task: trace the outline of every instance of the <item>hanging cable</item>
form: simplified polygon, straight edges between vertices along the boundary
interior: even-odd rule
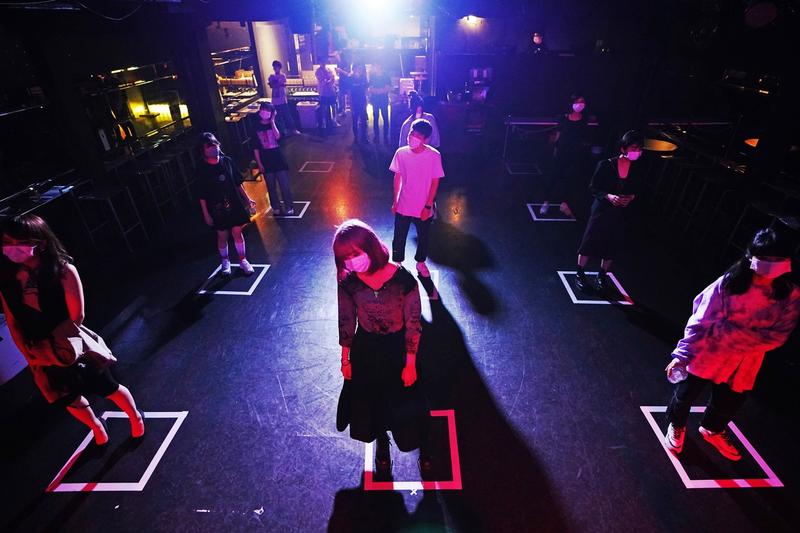
[[[109,16],[102,13],[88,6],[82,2],[78,1],[77,4],[84,9],[104,19],[116,22],[120,22],[125,20],[136,13],[143,7],[147,0],[142,0],[138,6],[128,13],[120,17]]]

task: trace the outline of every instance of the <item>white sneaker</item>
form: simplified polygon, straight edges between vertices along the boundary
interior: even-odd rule
[[[295,211],[294,208],[289,208],[289,209],[285,211],[285,215],[290,216],[291,216],[295,215]]]
[[[254,272],[254,270],[252,266],[248,261],[247,259],[242,259],[240,262],[240,267],[243,271],[246,276],[251,276]]]
[[[549,202],[545,201],[540,207],[539,211],[540,215],[546,215],[549,209]]]
[[[718,432],[712,432],[701,426],[699,430],[700,433],[706,441],[713,445],[722,455],[732,461],[737,461],[741,459],[741,454],[735,446],[730,440],[729,436],[725,430]]]
[[[418,262],[416,266],[416,268],[420,276],[423,277],[429,278],[431,276],[429,270],[424,262]]]
[[[670,423],[665,436],[665,444],[670,451],[676,455],[681,453],[683,448],[686,428],[684,427],[678,427]]]
[[[221,262],[221,274],[226,275],[231,275],[231,264],[229,260],[230,259],[223,259]]]

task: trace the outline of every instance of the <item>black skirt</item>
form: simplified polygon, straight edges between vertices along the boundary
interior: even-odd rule
[[[262,165],[266,173],[272,173],[280,171],[289,170],[288,164],[280,148],[273,148],[269,149],[260,149],[259,153]]]
[[[615,259],[622,247],[627,226],[624,208],[617,208],[609,205],[605,206],[601,204],[605,200],[597,200],[593,203],[590,217],[578,250],[578,255],[607,259]]]
[[[402,449],[413,449],[419,447],[422,426],[427,416],[427,408],[417,382],[410,387],[404,387],[401,376],[405,363],[405,330],[384,335],[370,333],[358,328],[349,354],[352,367],[352,379],[344,382],[337,411],[337,430],[344,431],[349,425],[351,438],[364,442],[371,442],[384,432],[391,431],[394,439]]]
[[[62,391],[64,395],[55,403],[65,406],[70,404],[80,396],[87,396],[91,394],[106,397],[119,390],[119,384],[112,375],[108,367],[99,367],[88,361],[79,361],[68,367],[51,366],[43,368],[53,390]]]
[[[238,227],[250,222],[250,215],[245,209],[241,200],[237,198],[235,199],[224,198],[222,201],[212,204],[209,208],[214,224],[214,228],[219,231],[229,230],[234,227]]]

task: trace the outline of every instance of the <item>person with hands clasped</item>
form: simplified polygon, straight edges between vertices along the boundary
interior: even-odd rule
[[[228,238],[232,234],[240,262],[240,267],[245,275],[251,275],[254,271],[246,256],[245,244],[242,229],[244,225],[250,222],[250,216],[255,213],[255,203],[247,194],[243,187],[243,177],[233,161],[221,152],[219,142],[213,134],[208,132],[201,134],[198,148],[201,158],[196,168],[197,178],[197,194],[205,223],[217,231],[217,243],[221,261],[220,272],[226,276],[231,275],[231,266],[229,258]]]
[[[427,410],[417,383],[416,357],[421,331],[421,307],[419,291],[415,278],[401,266],[390,263],[388,250],[369,226],[357,219],[344,221],[334,234],[333,249],[337,271],[339,342],[341,346],[341,372],[345,380],[337,412],[337,430],[344,431],[349,425],[351,438],[364,442],[377,441],[375,462],[378,474],[389,475],[391,468],[389,430],[399,450],[410,451],[424,445],[427,440]],[[430,461],[421,449],[419,467],[424,470],[430,468]]]
[[[392,213],[395,215],[394,233],[392,245],[392,260],[399,264],[404,261],[407,237],[411,222],[416,226],[418,241],[415,257],[418,274],[423,277],[431,277],[425,262],[428,254],[430,227],[434,215],[435,199],[440,180],[444,175],[439,151],[426,144],[433,131],[430,123],[424,119],[418,119],[412,123],[411,130],[408,136],[408,145],[397,148],[389,168],[394,174]]]
[[[635,198],[639,185],[640,168],[634,163],[642,154],[643,137],[637,132],[632,130],[625,133],[619,142],[620,152],[618,156],[603,160],[598,163],[591,180],[589,189],[594,199],[589,220],[579,247],[576,285],[582,291],[587,292],[591,288],[584,270],[590,257],[601,258],[601,266],[597,279],[597,289],[603,291],[609,287],[608,273],[615,258],[625,242],[627,225],[627,208]]]
[[[724,456],[735,462],[742,456],[727,434],[726,427],[745,400],[745,392],[752,389],[766,353],[783,345],[797,325],[800,314],[800,289],[791,280],[791,252],[788,246],[780,241],[774,229],[765,229],[757,232],[747,250],[746,255],[696,297],[693,304],[693,313],[687,323],[684,334],[672,354],[673,358],[666,368],[668,380],[677,384],[666,413],[669,424],[665,440],[666,448],[678,455],[683,449],[686,426],[692,404],[703,390],[710,385],[711,393],[699,430],[700,434]]]
[[[267,187],[270,205],[274,216],[286,215],[291,216],[295,214],[289,174],[289,165],[280,148],[278,141],[281,136],[275,122],[275,107],[271,104],[264,101],[260,106],[254,129],[256,134],[252,139],[254,156],[260,172],[264,175]],[[277,192],[280,187],[280,198]],[[281,209],[281,199],[283,204]]]

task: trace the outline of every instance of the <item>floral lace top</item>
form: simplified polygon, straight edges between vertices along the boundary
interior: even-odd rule
[[[679,342],[672,356],[688,363],[687,370],[694,375],[718,383],[727,383],[736,393],[752,389],[766,352],[777,348],[784,344],[797,324],[800,313],[800,289],[794,287],[790,295],[783,300],[771,299],[771,286],[753,285],[746,293],[739,295],[726,294],[722,286],[722,276],[695,298],[693,305],[693,313],[686,326],[684,336]]]
[[[354,273],[350,273],[338,286],[339,342],[341,346],[348,347],[352,345],[357,325],[368,332],[382,334],[395,333],[405,328],[406,351],[413,354],[417,352],[421,330],[420,318],[421,310],[421,303],[416,279],[406,270],[401,267],[377,290],[372,289]]]

